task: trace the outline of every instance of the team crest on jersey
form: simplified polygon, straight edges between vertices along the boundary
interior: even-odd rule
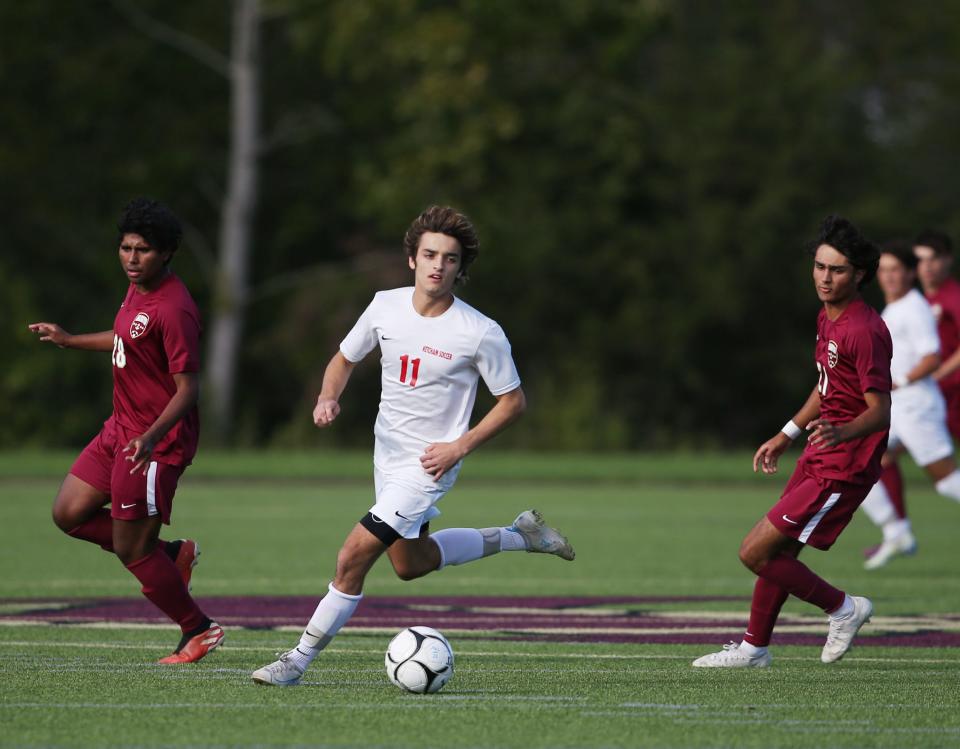
[[[833,340],[829,340],[827,348],[827,362],[830,368],[836,367],[839,359],[838,344]]]
[[[130,334],[131,338],[136,338],[144,333],[149,323],[149,317],[145,312],[141,312],[136,315],[130,327]]]

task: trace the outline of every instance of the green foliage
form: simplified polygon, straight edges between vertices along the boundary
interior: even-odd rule
[[[264,3],[262,199],[257,213],[252,296],[240,375],[239,444],[368,444],[378,385],[373,356],[351,384],[335,438],[314,435],[308,419],[325,362],[376,289],[409,282],[398,246],[407,224],[427,203],[448,202],[466,209],[481,230],[481,256],[463,296],[507,329],[534,411],[502,439],[515,444],[571,448],[751,444],[766,437],[802,401],[814,381],[810,361],[816,305],[802,248],[826,213],[846,213],[878,240],[935,225],[960,234],[948,190],[958,147],[952,129],[960,103],[960,21],[955,4],[936,5],[937,24],[903,3],[739,3],[462,0],[454,4],[415,0],[280,0]],[[0,145],[0,199],[6,218],[0,285],[11,328],[20,329],[37,314],[75,330],[107,328],[124,289],[112,253],[115,214],[129,196],[145,192],[170,202],[191,228],[175,266],[207,310],[227,140],[227,81],[193,58],[143,33],[121,9],[133,7],[225,54],[230,20],[226,4],[172,4],[146,0],[65,4],[48,0],[0,7],[2,111],[7,135]],[[0,380],[0,444],[78,444],[89,436],[109,408],[109,378],[91,356],[43,349],[22,334],[3,334],[15,372]]]

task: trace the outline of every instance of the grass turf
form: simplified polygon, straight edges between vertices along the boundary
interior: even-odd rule
[[[174,629],[0,626],[1,745],[34,746],[395,746],[399,747],[748,746],[954,746],[960,743],[957,678],[960,655],[955,650],[862,648],[834,667],[821,666],[816,648],[777,647],[774,668],[762,671],[705,671],[690,669],[689,660],[717,646],[562,644],[457,638],[457,676],[442,693],[425,698],[402,694],[387,682],[381,666],[385,637],[343,634],[308,674],[306,687],[289,690],[255,688],[248,674],[293,640],[289,633],[231,630],[227,646],[196,666],[163,668],[152,664],[178,639]],[[736,561],[738,540],[778,495],[787,475],[772,479],[751,476],[748,456],[525,456],[492,454],[471,459],[457,487],[443,502],[435,528],[508,523],[521,508],[536,506],[571,535],[579,555],[573,565],[545,557],[507,554],[403,584],[381,562],[370,577],[367,595],[749,595],[753,578]],[[189,471],[180,486],[169,538],[186,535],[200,539],[204,552],[195,582],[197,595],[323,594],[341,538],[372,501],[368,455],[322,456],[312,463],[303,456],[211,455]],[[71,461],[68,455],[8,454],[0,457],[0,522],[12,532],[0,550],[0,598],[138,594],[136,584],[110,555],[62,536],[49,521],[49,503]],[[876,540],[874,528],[858,516],[831,553],[806,552],[806,562],[843,588],[871,596],[882,615],[960,611],[953,538],[960,508],[933,493],[927,481],[908,471],[908,494],[922,553],[875,573],[864,573],[859,548]],[[741,608],[736,603],[695,604],[703,610]],[[787,611],[810,612],[807,605],[791,600]]]

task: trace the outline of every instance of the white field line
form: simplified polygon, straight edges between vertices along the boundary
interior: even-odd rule
[[[543,653],[496,651],[474,651],[457,648],[456,657],[482,657],[544,659],[591,660],[690,660],[691,655],[645,654]],[[55,647],[115,650],[134,650],[169,649],[169,643],[153,643],[129,644],[56,641]],[[956,658],[922,658],[868,657],[856,656],[856,662],[923,664],[960,664],[960,652]],[[277,645],[251,646],[236,646],[224,644],[219,647],[219,651],[270,653],[277,650]],[[381,655],[380,648],[341,648],[333,646],[324,651],[331,654]],[[50,640],[35,641],[21,640],[0,641],[0,647],[24,647],[51,648]],[[811,661],[810,657],[777,655],[776,661]]]

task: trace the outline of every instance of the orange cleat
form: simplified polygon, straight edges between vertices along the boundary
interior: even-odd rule
[[[216,622],[211,622],[209,628],[188,640],[185,644],[172,654],[159,660],[158,664],[180,664],[197,662],[221,644],[226,636],[223,630]]]
[[[191,579],[193,570],[197,565],[200,552],[199,546],[196,541],[185,539],[179,541],[180,547],[176,557],[174,563],[180,573],[189,593],[192,589]]]

